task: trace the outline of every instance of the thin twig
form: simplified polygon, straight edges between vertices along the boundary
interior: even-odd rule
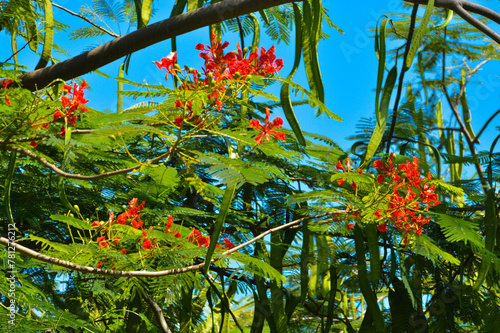
[[[409,69],[407,66],[407,59],[411,44],[415,27],[415,24],[418,7],[420,5],[415,4],[412,11],[411,16],[411,20],[405,50],[402,68],[399,78],[398,86],[395,103],[394,104],[391,125],[388,135],[386,153],[388,154],[390,150],[391,143],[395,128],[397,120],[399,103],[401,96],[403,84],[404,76],[405,72]]]
[[[442,130],[457,131],[462,132],[462,129],[460,128],[443,127],[430,127],[432,128],[428,128],[423,131],[425,132],[435,130]]]
[[[205,266],[205,262],[180,268],[160,271],[126,271],[108,270],[75,264],[69,261],[63,260],[53,257],[45,255],[21,245],[10,241],[4,237],[0,237],[0,243],[7,247],[7,246],[11,246],[15,247],[15,251],[26,255],[37,260],[51,264],[67,268],[71,270],[105,276],[150,277],[155,277],[180,274],[201,269]],[[226,256],[237,251],[242,248],[251,244],[273,232],[288,228],[298,224],[306,220],[321,218],[329,215],[341,213],[342,211],[332,212],[324,213],[313,216],[301,218],[280,226],[270,229],[248,241],[222,253],[221,256]],[[216,258],[211,260],[214,262],[219,259]]]
[[[30,39],[29,41],[25,43],[26,44],[14,53],[5,61],[3,62],[6,63],[15,56],[27,46],[29,45],[29,44],[33,39],[33,38],[37,36],[35,33]]]
[[[500,109],[499,109],[491,116],[490,117],[483,126],[476,136],[473,141],[473,143],[477,143],[481,134],[485,131],[490,122],[499,114],[500,114]]]
[[[169,158],[170,153],[171,155],[171,150],[159,156],[149,160],[141,164],[131,167],[127,168],[103,173],[94,175],[85,175],[69,173],[64,171],[55,165],[51,163],[46,159],[42,157],[37,155],[29,150],[13,146],[7,146],[5,147],[0,147],[0,150],[3,150],[13,152],[18,152],[27,156],[28,156],[44,165],[52,170],[59,175],[63,177],[71,179],[88,180],[95,180],[99,179],[127,173],[134,171],[140,168],[146,164],[155,163],[163,159]]]
[[[90,20],[85,17],[74,12],[64,7],[59,5],[52,2],[52,4],[53,6],[61,9],[74,16],[78,17],[83,20],[100,30],[116,38],[121,36],[113,32],[109,31],[103,27],[96,24]]]
[[[499,24],[500,24],[500,14],[484,6],[464,0],[435,0],[434,6],[445,8],[452,10],[469,23],[488,36],[500,45],[500,35],[498,34],[482,22],[471,15],[468,11],[484,16]],[[404,0],[416,4],[428,4],[428,0]]]
[[[164,333],[171,333],[171,331],[168,326],[165,320],[161,307],[150,297],[148,293],[144,291],[145,300],[152,309],[155,316],[161,328]]]

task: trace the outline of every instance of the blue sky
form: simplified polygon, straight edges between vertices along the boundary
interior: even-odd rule
[[[326,32],[331,38],[321,41],[319,47],[319,59],[325,87],[326,103],[330,110],[343,118],[343,122],[322,118],[315,118],[312,110],[309,106],[296,107],[296,114],[303,130],[328,136],[340,144],[344,149],[348,149],[352,143],[344,138],[355,133],[355,125],[361,117],[371,117],[374,113],[374,90],[378,63],[374,51],[374,41],[369,30],[375,28],[377,20],[385,13],[409,13],[411,9],[403,8],[401,0],[373,1],[363,0],[334,2],[330,0],[324,0],[324,5],[328,8],[330,17],[334,23],[344,31],[343,36],[333,29],[327,28]],[[477,133],[488,117],[499,108],[500,79],[496,73],[500,73],[500,65],[495,61],[491,61],[478,76],[478,80],[486,83],[482,85],[470,85],[468,89],[469,101],[473,112],[472,125]],[[169,39],[138,52],[133,55],[127,79],[154,84],[166,84],[164,76],[152,62],[165,56],[171,51]],[[83,76],[93,89],[88,92],[89,106],[97,109],[113,111],[116,107],[116,81],[106,80],[94,73]],[[200,68],[203,63],[194,47],[199,42],[208,44],[208,29],[201,29],[178,38],[178,60],[181,66],[188,63],[191,67]],[[66,49],[72,57],[91,45],[99,45],[112,39],[103,37],[90,40],[69,41],[66,34],[56,34],[55,42]],[[294,44],[288,46],[283,43],[276,43],[276,55],[284,59],[285,65],[281,72],[282,77],[288,75],[293,62]],[[57,8],[53,8],[56,19],[73,27],[84,27],[89,25]],[[10,38],[3,31],[0,35],[0,62],[11,56],[10,45]],[[28,48],[19,53],[20,62],[34,68],[38,60]],[[164,6],[156,5],[158,9],[151,23],[167,18],[170,14],[173,1]],[[491,125],[489,130],[485,132],[480,149],[488,149],[493,139],[499,132]],[[77,2],[65,0],[56,3],[78,13],[81,4],[92,2],[84,1]],[[116,77],[121,60],[99,69],[107,74]],[[239,39],[237,35],[228,34],[223,37],[231,43],[227,50],[235,49]],[[300,70],[294,80],[307,88],[304,71]],[[495,10],[500,10],[500,5],[495,1],[474,1],[488,6]],[[261,36],[261,45],[268,49],[273,42]],[[57,59],[64,60],[67,56],[60,54],[54,54]],[[125,101],[125,108],[132,105],[138,101]],[[117,33],[118,28],[110,23],[110,27]],[[493,24],[492,28],[500,32],[500,27]],[[409,82],[413,78],[410,73],[405,81]],[[19,48],[25,41],[18,39]],[[276,109],[276,115],[283,115],[280,111]],[[500,117],[493,124],[500,124]],[[252,39],[247,38],[248,45]],[[279,94],[275,89],[272,93]]]

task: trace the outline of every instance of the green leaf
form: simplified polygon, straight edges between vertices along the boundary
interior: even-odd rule
[[[318,111],[316,116],[322,115],[324,113],[329,118],[340,121],[343,121],[342,118],[337,115],[329,110],[324,103],[320,100],[312,93],[308,91],[300,85],[290,80],[282,78],[279,79],[280,82],[289,84],[290,86],[306,95],[308,98],[311,105],[314,106],[318,107]]]
[[[49,217],[55,221],[62,222],[79,229],[86,230],[93,230],[93,229],[89,223],[73,217],[64,215],[54,214]]]
[[[205,260],[205,267],[204,271],[206,275],[207,274],[211,264],[211,259],[216,248],[217,243],[225,221],[227,215],[230,209],[234,196],[237,185],[236,183],[232,184],[228,184],[225,191],[222,201],[218,216],[214,226],[214,229],[210,238],[210,243]],[[233,159],[238,159],[237,153],[233,151],[232,145],[229,139],[225,138],[229,156]]]
[[[365,157],[362,166],[366,166],[370,162],[372,158],[375,154],[382,140],[384,134],[387,121],[389,106],[390,99],[393,91],[397,76],[397,68],[398,67],[394,66],[389,73],[387,77],[385,86],[383,92],[378,121],[373,132],[370,140],[368,144]]]
[[[447,241],[452,242],[464,242],[465,244],[470,243],[477,247],[479,249],[484,249],[485,246],[483,237],[478,231],[478,227],[475,223],[454,217],[446,214],[434,213],[428,213],[438,217],[437,222],[440,226],[445,236]]]
[[[284,114],[298,141],[301,145],[305,146],[306,142],[301,129],[294,112],[291,101],[290,96],[290,84],[284,83],[281,88],[280,93],[280,99]],[[295,57],[293,66],[291,71],[287,78],[288,80],[292,80],[299,66],[302,52],[302,18],[299,7],[296,3],[293,3],[294,14],[295,20],[296,36],[295,41]]]
[[[423,234],[416,238],[415,253],[421,255],[430,260],[433,264],[437,265],[443,263],[440,261],[445,261],[456,265],[461,264],[459,260],[449,253],[439,248],[432,239],[427,236]]]
[[[141,16],[143,27],[147,26],[148,22],[149,23],[151,16],[153,1],[154,0],[142,0],[141,11]]]
[[[249,16],[253,23],[254,27],[254,36],[252,42],[252,46],[255,48],[259,46],[260,38],[260,26],[259,21],[256,15],[252,13],[248,15]]]
[[[317,49],[321,30],[322,14],[322,7],[321,0],[308,0],[303,2],[303,31],[302,36],[303,44],[304,64],[308,81],[312,94],[320,101],[324,104],[324,88],[319,65]]]
[[[367,184],[374,184],[375,180],[373,177],[367,174],[359,174],[356,172],[347,172],[343,173],[337,173],[331,176],[331,180],[332,182],[337,180],[342,179],[348,182],[354,182],[358,184],[364,183]]]
[[[496,213],[496,205],[495,201],[496,197],[495,190],[494,188],[490,188],[486,194],[484,223],[485,225],[485,249],[488,253],[484,253],[482,257],[481,267],[480,267],[477,278],[474,284],[473,288],[477,290],[481,287],[483,283],[486,278],[488,272],[491,265],[492,260],[490,254],[494,249],[496,237],[498,220]]]
[[[389,288],[389,303],[391,312],[392,332],[395,333],[400,333],[407,332],[411,331],[410,323],[410,319],[414,311],[409,294],[403,283],[397,277],[393,277],[392,284],[393,288]]]
[[[375,40],[375,51],[376,55],[379,60],[376,91],[376,95],[375,110],[378,124],[381,125],[380,105],[380,96],[382,89],[383,79],[385,70],[386,54],[386,29],[387,25],[391,20],[387,18],[382,21],[380,28],[380,37],[378,33],[378,28],[376,29]]]
[[[224,194],[218,217],[216,221],[214,226],[214,230],[210,238],[210,243],[205,260],[205,273],[207,273],[210,267],[212,257],[214,252],[227,215],[231,206],[234,195],[236,188],[236,184],[228,185]]]
[[[53,32],[54,26],[53,17],[52,4],[50,0],[43,0],[44,14],[44,43],[41,58],[38,63],[35,69],[45,68],[51,57],[51,53],[53,45]]]
[[[157,186],[162,186],[172,188],[176,187],[180,179],[177,174],[177,170],[171,167],[162,166],[158,167],[151,167],[144,169],[144,173],[153,178],[154,181]]]

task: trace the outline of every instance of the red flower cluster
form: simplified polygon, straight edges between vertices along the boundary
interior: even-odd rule
[[[3,90],[6,90],[10,84],[14,82],[13,80],[9,79],[4,79],[2,85]],[[8,105],[12,104],[11,103],[7,95],[7,93],[4,98],[6,104]]]
[[[337,170],[345,172],[351,172],[351,161],[349,157],[347,157],[346,160],[346,167],[345,169],[341,162],[340,160],[339,160],[336,165]],[[339,186],[341,186],[344,184],[345,180],[343,179],[338,179],[336,180]],[[353,180],[351,187],[356,191],[357,186],[355,182]],[[356,171],[358,174],[362,174],[364,172],[360,169],[356,170]]]
[[[377,178],[378,183],[386,182],[387,177],[393,193],[388,195],[388,208],[384,211],[380,209],[373,213],[378,220],[392,221],[399,231],[403,231],[405,236],[404,241],[406,245],[409,235],[414,234],[421,235],[423,225],[430,222],[430,218],[423,217],[419,211],[424,204],[426,212],[430,206],[435,206],[441,203],[438,199],[434,185],[428,183],[431,177],[430,171],[427,177],[421,177],[418,167],[418,158],[413,157],[412,162],[408,161],[404,164],[396,165],[394,163],[395,157],[393,153],[386,164],[379,160],[374,162],[374,168],[381,171]],[[378,225],[378,229],[382,232],[387,231],[387,223]]]
[[[105,247],[110,248],[106,237],[111,237],[114,241],[115,245],[119,244],[121,237],[116,237],[116,232],[109,234],[109,228],[114,224],[126,225],[128,220],[134,229],[141,229],[143,222],[141,221],[142,211],[145,204],[145,200],[137,207],[137,198],[133,198],[129,203],[128,210],[120,215],[115,219],[114,213],[110,212],[107,223],[107,225],[103,225],[98,221],[94,221],[91,226],[94,228],[105,232],[106,234],[97,238],[98,245],[100,248]],[[143,238],[143,249],[149,249],[154,247],[153,240],[147,238],[147,232],[142,228],[143,235],[140,237]],[[121,249],[122,253],[126,253],[126,249]]]
[[[283,66],[283,59],[276,59],[274,46],[267,51],[263,48],[261,48],[260,56],[257,50],[251,53],[246,57],[238,44],[238,52],[235,53],[231,52],[224,54],[224,49],[230,44],[227,42],[222,43],[216,40],[216,35],[212,31],[211,38],[211,46],[201,44],[197,44],[195,48],[200,51],[205,51],[198,54],[205,60],[203,71],[204,77],[195,69],[189,67],[183,81],[178,75],[181,71],[179,66],[176,65],[177,55],[175,52],[171,52],[168,56],[155,63],[160,70],[166,69],[166,79],[169,73],[184,82],[179,86],[178,90],[191,91],[202,89],[206,89],[208,104],[213,105],[220,111],[223,106],[228,86],[239,80],[244,80],[251,75],[264,76],[270,75],[279,71]],[[194,117],[191,112],[192,104],[192,100],[184,101],[177,99],[175,103],[176,108],[189,111],[189,118]],[[204,126],[203,120],[194,115],[195,119],[191,123],[197,126]],[[175,119],[176,125],[181,126],[184,120],[182,116]]]
[[[61,99],[63,110],[56,110],[53,115],[53,120],[45,120],[40,124],[31,126],[36,129],[48,128],[50,124],[60,118],[64,118],[64,123],[61,127],[60,136],[63,137],[66,131],[66,126],[70,125],[75,126],[78,115],[78,111],[86,112],[89,110],[82,106],[88,102],[84,97],[84,90],[87,86],[87,82],[83,80],[83,84],[79,85],[74,81],[73,86],[69,85],[63,85],[63,89],[65,90],[65,94],[69,94],[69,96],[63,95]],[[34,147],[38,145],[35,141],[31,141],[30,145]]]
[[[75,121],[78,116],[77,114],[78,110],[85,112],[89,111],[85,107],[81,106],[89,102],[84,97],[84,93],[83,89],[87,88],[87,82],[83,81],[81,85],[78,85],[75,81],[72,88],[71,85],[63,85],[63,89],[69,94],[69,97],[64,94],[61,98],[62,105],[63,107],[63,111],[57,110],[54,114],[53,122],[57,120],[57,119],[62,117],[65,118],[65,125],[62,125],[60,135],[61,137],[65,135],[66,125],[70,125],[75,126]]]
[[[141,219],[143,215],[142,211],[145,204],[145,200],[137,207],[138,198],[133,198],[129,203],[127,211],[121,214],[116,219],[113,212],[110,212],[107,222],[94,221],[91,226],[104,234],[96,238],[99,248],[110,248],[110,242],[117,246],[123,238],[118,236],[117,230],[110,230],[111,226],[117,224],[126,225],[130,220],[130,224],[133,228],[142,230],[142,234],[140,238],[141,244],[141,248],[147,250],[154,249],[157,245],[157,238],[148,237],[148,231],[153,230],[153,226],[146,229],[142,228],[144,224]],[[194,227],[187,239],[190,242],[201,247],[208,247],[210,243],[210,237],[204,236],[197,230]],[[173,218],[169,215],[164,233],[169,233],[173,235],[178,239],[182,237],[181,232],[173,224]],[[229,239],[224,238],[225,245],[221,248],[227,250],[236,247]],[[103,266],[104,260],[97,264],[98,269]],[[126,249],[122,248],[120,253],[127,254]],[[222,247],[218,244],[217,249]]]
[[[166,226],[166,231],[165,229],[164,233],[169,233],[173,235],[179,239],[181,238],[181,233],[175,228],[173,228],[173,219],[171,215],[168,215],[167,225]],[[172,231],[169,230],[172,229]]]
[[[212,73],[219,79],[228,78],[232,80],[237,79],[244,79],[249,75],[266,76],[278,72],[284,65],[282,59],[276,59],[274,44],[267,52],[262,46],[260,52],[260,56],[257,48],[247,56],[242,52],[239,42],[237,46],[238,51],[235,53],[231,52],[224,55],[222,50],[230,44],[226,41],[222,46],[220,41],[215,42],[215,35],[212,31],[211,40],[212,47],[206,46],[202,44],[197,44],[195,49],[208,52],[200,52],[200,57],[205,60],[205,73]]]
[[[262,145],[264,136],[268,142],[270,140],[270,136],[278,139],[279,140],[285,140],[285,133],[276,131],[274,129],[283,126],[283,121],[280,117],[276,117],[272,122],[269,122],[270,110],[269,108],[266,108],[266,116],[263,125],[256,119],[251,119],[249,126],[262,132],[255,137],[255,141]]]

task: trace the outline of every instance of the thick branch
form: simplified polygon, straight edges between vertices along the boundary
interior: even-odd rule
[[[153,277],[181,274],[182,273],[198,270],[205,266],[205,262],[194,265],[169,270],[157,271],[153,272],[149,271],[117,271],[101,269],[87,266],[78,265],[68,261],[45,255],[16,243],[10,242],[6,237],[0,237],[0,243],[7,247],[7,246],[11,246],[15,247],[15,251],[23,254],[40,261],[59,266],[75,271],[78,271],[84,273],[90,273],[104,276]],[[319,218],[344,212],[346,211],[338,211],[336,212],[332,212],[324,213],[309,217],[305,217],[271,229],[263,233],[248,241],[222,253],[222,255],[228,255],[237,251],[242,248],[251,244],[273,232],[292,227],[306,220]],[[216,258],[211,261],[214,262],[218,259]]]
[[[292,2],[294,0],[227,0],[172,17],[125,35],[82,54],[51,66],[31,72],[20,77],[22,86],[32,91],[44,88],[57,78],[69,80],[92,71],[132,53],[167,39],[204,27],[256,11]]]
[[[488,36],[500,45],[500,35],[483,23],[471,15],[468,11],[484,16],[499,24],[500,24],[500,14],[488,8],[472,2],[463,0],[435,0],[434,6],[445,8],[452,10],[469,23]],[[428,0],[404,0],[416,4],[428,4]]]

